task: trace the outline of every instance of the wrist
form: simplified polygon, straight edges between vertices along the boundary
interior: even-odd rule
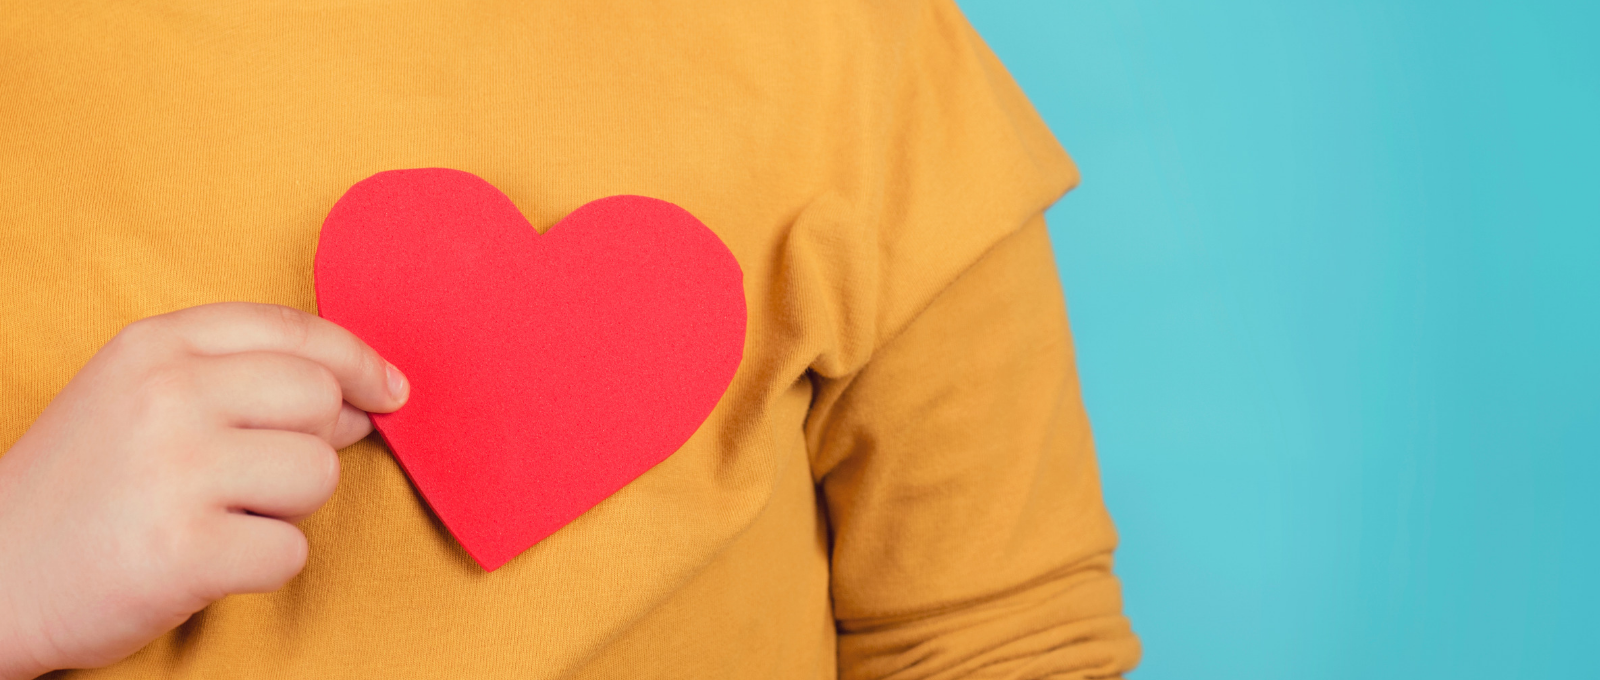
[[[38,632],[32,622],[37,621],[37,616],[27,616],[19,595],[28,588],[21,575],[25,573],[18,562],[26,558],[17,551],[0,551],[0,680],[30,680],[53,669],[42,663],[37,653],[36,639]],[[8,507],[7,501],[13,489],[12,468],[16,466],[16,446],[0,457],[0,545],[18,545],[15,529],[8,520],[15,520],[16,509]]]
[[[38,662],[25,642],[19,639],[8,622],[0,622],[0,680],[31,680],[53,669]]]
[[[39,658],[37,640],[39,632],[33,622],[37,621],[37,616],[26,616],[17,595],[28,586],[17,578],[20,570],[16,569],[16,555],[8,559],[0,556],[0,680],[21,680],[32,679],[52,669]],[[0,534],[0,543],[5,543],[4,536]]]

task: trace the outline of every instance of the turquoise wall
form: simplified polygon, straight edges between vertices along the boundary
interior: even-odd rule
[[[1600,336],[1600,2],[1563,2],[978,1],[962,7],[1009,67],[1083,169],[1084,183],[1049,214],[1075,329],[1086,398],[1096,428],[1109,502],[1124,537],[1119,562],[1130,613],[1147,649],[1137,678],[1557,678],[1600,677]]]

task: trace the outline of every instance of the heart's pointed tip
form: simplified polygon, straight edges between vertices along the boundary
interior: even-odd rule
[[[472,553],[469,550],[468,555],[487,573],[492,573],[510,561],[515,556],[487,556],[481,557]]]

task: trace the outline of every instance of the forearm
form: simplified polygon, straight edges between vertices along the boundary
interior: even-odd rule
[[[1135,665],[1140,648],[1121,612],[1120,589],[1110,565],[1117,538],[1102,499],[1087,417],[1081,403],[1063,302],[1043,219],[1035,219],[984,255],[856,375],[825,390],[818,402],[829,422],[817,446],[834,538],[834,605],[839,624],[841,675],[846,678],[1114,677]]]

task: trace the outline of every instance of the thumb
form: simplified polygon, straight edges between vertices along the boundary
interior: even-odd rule
[[[373,426],[367,413],[345,402],[342,407],[332,433],[328,440],[330,445],[336,449],[342,449],[359,441],[372,432]]]

